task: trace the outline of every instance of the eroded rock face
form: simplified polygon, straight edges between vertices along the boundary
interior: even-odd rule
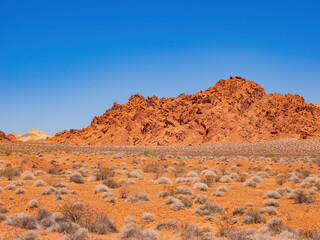
[[[0,132],[0,141],[8,141],[9,140],[5,133],[1,131]]]
[[[305,103],[304,98],[297,95],[266,94],[265,90],[255,82],[246,80],[240,77],[231,77],[227,80],[221,80],[214,86],[204,91],[198,92],[191,95],[181,94],[177,97],[171,98],[159,98],[155,96],[146,98],[138,94],[131,96],[128,102],[122,105],[114,103],[113,107],[105,112],[102,116],[94,117],[91,123],[87,128],[60,132],[53,137],[52,141],[62,143],[99,145],[173,145],[206,144],[234,142],[251,142],[281,139],[300,139],[320,137],[320,109],[314,105]]]

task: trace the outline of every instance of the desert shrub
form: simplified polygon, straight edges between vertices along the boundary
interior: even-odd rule
[[[281,197],[281,195],[275,191],[268,191],[264,194],[264,198],[267,199],[267,198],[280,199]]]
[[[245,213],[245,217],[243,222],[244,224],[259,223],[265,223],[266,221],[264,217],[256,210],[251,209]]]
[[[117,233],[118,231],[113,221],[106,216],[106,215],[99,213],[91,213],[89,217],[81,220],[79,223],[80,226],[86,228],[90,232],[98,234],[104,234]]]
[[[284,224],[282,219],[280,218],[273,218],[267,222],[268,229],[273,232],[277,234],[281,232],[284,228]]]
[[[128,175],[129,178],[137,178],[142,180],[143,179],[142,172],[139,170],[134,170],[136,171],[131,171]]]
[[[171,194],[167,191],[162,191],[157,194],[158,198],[164,198],[170,195]]]
[[[61,188],[57,190],[56,190],[55,194],[60,195],[64,195],[68,194],[67,188]]]
[[[155,240],[160,240],[159,235],[155,230],[149,229],[144,229],[140,226],[134,223],[130,223],[126,225],[125,226],[122,231],[121,235],[121,239],[126,240],[142,239]]]
[[[184,185],[181,186],[178,186],[176,192],[178,194],[191,195],[192,193],[191,187],[190,189],[188,186]]]
[[[87,240],[89,239],[88,230],[84,228],[80,228],[78,229],[74,232],[68,234],[63,238],[60,240]]]
[[[259,212],[263,214],[272,215],[277,215],[278,213],[276,208],[272,206],[269,206],[259,209]]]
[[[30,200],[29,204],[30,208],[35,208],[39,207],[39,202],[37,200],[33,199],[31,200]]]
[[[223,211],[223,207],[222,207],[217,204],[212,202],[212,203],[207,201],[203,204],[199,206],[200,207],[196,209],[192,212],[196,215],[201,216],[211,216],[216,213],[222,213]]]
[[[257,187],[257,182],[252,179],[249,179],[245,180],[245,181],[243,185],[246,186],[252,187],[255,188]]]
[[[158,178],[154,183],[157,184],[172,184],[172,182],[169,178],[163,177]]]
[[[183,203],[185,208],[189,208],[192,207],[192,203],[191,200],[188,200],[190,199],[182,195],[178,195],[177,198]]]
[[[84,203],[76,202],[73,203],[69,202],[65,202],[61,207],[60,205],[59,211],[64,217],[72,222],[78,223],[79,222],[86,217],[90,216],[90,215],[92,212],[89,207],[83,204]]]
[[[45,186],[46,184],[46,182],[40,179],[38,180],[34,183],[35,188],[36,187]]]
[[[155,155],[152,151],[148,150],[145,150],[143,153],[144,156],[155,156]]]
[[[116,197],[114,193],[112,192],[105,192],[102,196],[105,200],[105,202],[109,202],[114,203],[116,202]]]
[[[190,171],[188,174],[187,172],[187,177],[198,177],[198,173],[195,171],[194,170]]]
[[[266,200],[262,203],[266,206],[268,206],[279,207],[279,204],[277,200],[273,199],[268,199]]]
[[[223,186],[219,186],[217,189],[217,191],[226,192],[228,192],[228,188],[226,186],[222,185]]]
[[[204,240],[214,240],[215,238],[209,233],[209,229],[207,228],[201,229],[197,226],[195,224],[187,223],[182,223],[180,224],[177,232],[180,237],[181,240],[191,240],[195,239]]]
[[[193,187],[195,190],[206,191],[208,190],[208,186],[204,183],[200,182],[198,182],[194,184]]]
[[[113,177],[114,177],[115,173],[115,171],[110,167],[111,168],[104,167],[102,163],[98,163],[98,167],[94,173],[94,175],[97,179],[98,181],[106,179]]]
[[[14,179],[16,177],[20,176],[20,170],[12,167],[10,166],[9,166],[5,168],[1,168],[0,171],[0,177],[4,177],[8,179],[8,181],[10,181]]]
[[[313,195],[317,193],[318,189],[318,188],[314,186],[310,188],[307,190],[307,192],[308,194]]]
[[[155,217],[155,215],[150,213],[143,213],[142,218],[143,221],[147,223],[153,222]]]
[[[215,193],[214,191],[212,195],[217,197],[221,197],[224,196],[224,192],[220,191],[215,191]]]
[[[17,189],[15,193],[18,194],[25,194],[26,190],[22,188],[18,189]]]
[[[311,197],[307,196],[307,194],[301,189],[295,189],[289,196],[290,199],[294,199],[294,201],[296,204],[311,203],[313,202],[313,199]]]
[[[144,164],[142,168],[145,173],[156,173],[162,170],[160,169],[162,168],[160,164],[157,162],[153,162],[149,163],[145,165]]]
[[[179,201],[179,199],[172,196],[170,196],[166,198],[165,202],[168,206],[169,204],[171,208],[176,211],[181,209],[184,208],[184,205],[180,199]]]
[[[245,211],[245,207],[234,207],[233,210],[232,214],[235,215],[243,215]]]
[[[287,193],[285,189],[283,188],[277,188],[276,191],[278,193],[282,196],[283,196]]]
[[[94,182],[98,181],[97,177],[93,175],[88,178],[87,182]]]
[[[34,180],[36,178],[33,173],[29,172],[30,171],[26,171],[21,174],[21,178],[24,180]]]
[[[11,226],[18,227],[25,229],[36,229],[36,219],[31,216],[27,214],[22,213],[18,213],[7,217],[4,223]]]
[[[82,178],[81,174],[77,173],[74,173],[70,176],[69,181],[72,182],[79,184],[83,184],[84,183],[84,179]]]
[[[178,223],[176,221],[172,220],[166,220],[168,221],[163,221],[157,222],[156,229],[161,231],[164,230],[177,230],[178,228]]]
[[[13,184],[8,184],[10,185],[5,186],[5,190],[15,190],[16,188],[17,187]]]
[[[9,211],[6,207],[2,206],[0,206],[0,214],[4,214],[9,212]]]
[[[131,190],[130,189],[128,186],[129,185],[123,184],[119,191],[120,198],[124,199],[128,197],[130,193]]]
[[[42,191],[41,195],[50,195],[56,191],[56,190],[53,186],[49,186],[47,187]]]
[[[27,232],[20,237],[19,236],[19,240],[40,240],[40,238],[37,232],[35,231],[29,231]]]
[[[222,176],[219,180],[219,182],[224,183],[232,183],[233,182],[230,176],[226,175]]]
[[[102,183],[110,188],[115,189],[119,188],[121,187],[121,183],[114,181],[114,179],[110,178],[108,178],[104,180],[103,181]]]
[[[58,169],[54,167],[53,168],[49,168],[48,170],[48,174],[54,175],[58,175],[59,173]]]
[[[150,199],[148,195],[149,194],[143,193],[136,193],[132,195],[125,201],[132,203],[135,203],[139,201],[150,201]]]
[[[99,193],[100,192],[108,192],[109,191],[108,187],[102,184],[100,184],[96,186],[94,190],[95,194]]]
[[[24,185],[26,183],[24,181],[16,180],[17,181],[13,181],[12,184],[14,184],[16,187]]]
[[[208,201],[208,197],[207,195],[203,195],[197,194],[193,197],[196,204],[197,203],[203,204]]]
[[[180,177],[184,174],[185,170],[183,167],[179,167],[181,168],[174,169],[172,172],[173,177],[177,178]]]

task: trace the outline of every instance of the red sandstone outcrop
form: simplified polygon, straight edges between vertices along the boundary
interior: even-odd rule
[[[98,145],[177,145],[249,142],[284,139],[300,139],[320,137],[320,108],[305,102],[302,96],[288,94],[284,95],[275,93],[267,94],[261,86],[252,81],[247,81],[240,77],[231,77],[227,80],[221,80],[215,85],[204,91],[197,92],[192,95],[181,94],[177,97],[167,98],[159,98],[155,96],[146,98],[138,94],[131,96],[128,102],[122,105],[114,103],[113,107],[105,112],[102,116],[94,117],[90,125],[83,129],[74,129],[57,133],[51,140],[55,142],[64,143]]]
[[[9,140],[5,133],[1,131],[0,132],[0,141],[8,141]]]

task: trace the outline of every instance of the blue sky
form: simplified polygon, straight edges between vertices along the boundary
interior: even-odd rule
[[[207,89],[221,79],[226,79],[230,76],[238,75],[257,82],[269,92],[301,94],[307,102],[320,103],[320,22],[318,1],[244,1],[165,1],[99,1],[66,1],[0,0],[0,130],[9,133],[26,133],[31,127],[53,134],[65,129],[86,127],[94,116],[103,114],[114,102],[125,103],[132,94],[139,93],[145,96],[169,97],[178,95],[183,92],[188,94]]]

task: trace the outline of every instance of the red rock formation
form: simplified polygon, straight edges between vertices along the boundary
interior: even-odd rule
[[[297,95],[266,94],[264,88],[252,81],[247,81],[240,77],[231,77],[227,80],[221,80],[214,86],[204,91],[197,92],[192,95],[181,94],[174,98],[159,98],[155,96],[146,98],[138,94],[131,96],[128,102],[122,105],[114,103],[113,107],[105,112],[102,116],[94,117],[90,125],[84,129],[65,131],[58,133],[51,140],[55,142],[64,143],[98,145],[179,145],[225,143],[230,142],[250,142],[281,139],[299,139],[320,137],[320,109],[314,105],[305,103],[304,98]]]
[[[0,132],[0,141],[8,141],[9,140],[5,133],[1,131]]]

